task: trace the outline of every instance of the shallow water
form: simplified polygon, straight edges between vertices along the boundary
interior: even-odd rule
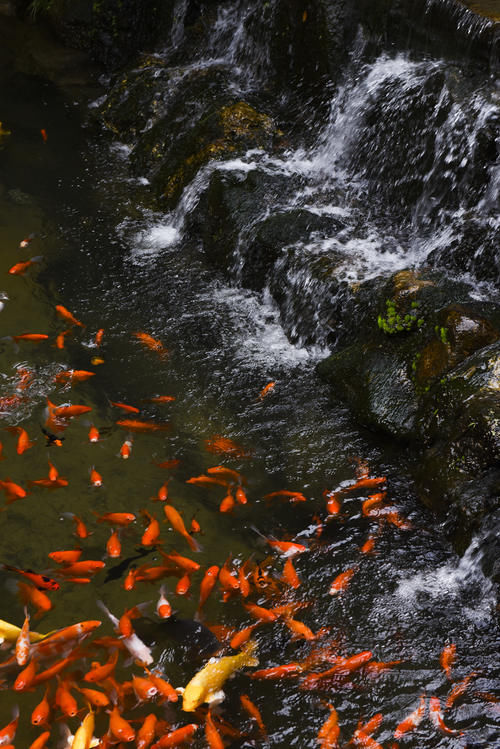
[[[104,559],[109,531],[92,513],[148,510],[161,517],[160,504],[149,501],[168,478],[169,498],[189,522],[194,514],[201,525],[203,550],[195,558],[204,567],[232,558],[264,560],[270,551],[254,530],[307,543],[311,549],[295,561],[303,585],[286,597],[310,604],[296,615],[315,631],[327,627],[322,644],[336,643],[342,656],[369,649],[377,661],[402,660],[397,666],[375,677],[364,671],[322,690],[304,691],[295,680],[268,682],[239,675],[229,683],[221,714],[245,734],[231,746],[315,747],[317,732],[328,715],[323,700],[336,705],[345,745],[359,721],[381,711],[385,720],[374,738],[389,747],[396,725],[416,707],[420,694],[447,696],[451,687],[438,662],[445,643],[454,642],[458,651],[453,680],[479,672],[465,696],[445,717],[447,724],[466,733],[462,738],[439,735],[428,719],[401,744],[410,747],[496,747],[500,742],[498,705],[481,695],[498,685],[498,633],[493,588],[481,571],[481,539],[475,539],[462,560],[453,553],[440,527],[416,500],[411,477],[416,461],[412,452],[359,428],[314,372],[314,363],[327,352],[323,342],[308,348],[288,342],[279,314],[268,292],[255,293],[230,284],[206,264],[198,242],[187,237],[172,217],[152,213],[134,200],[137,183],[127,182],[126,151],[86,127],[86,100],[78,108],[52,86],[26,75],[1,83],[10,104],[1,117],[12,133],[0,153],[2,176],[0,242],[6,300],[0,316],[0,337],[30,332],[48,333],[49,341],[38,344],[2,340],[2,397],[15,392],[18,366],[33,370],[34,378],[18,406],[1,412],[3,426],[22,425],[37,443],[22,456],[15,453],[15,436],[4,432],[2,474],[21,484],[47,475],[49,458],[70,484],[53,492],[34,487],[28,497],[5,507],[0,516],[0,557],[5,563],[40,571],[48,568],[47,553],[75,544],[69,511],[82,517],[94,534],[82,543],[85,559]],[[159,585],[140,584],[126,593],[118,579],[105,583],[106,569],[86,585],[63,584],[51,597],[55,608],[35,625],[43,631],[102,616],[95,602],[102,599],[116,615],[138,602],[157,599]],[[314,514],[325,520],[324,490],[347,488],[353,483],[359,459],[368,463],[371,476],[387,476],[387,500],[412,526],[406,530],[362,515],[361,504],[373,490],[344,491],[340,517],[332,517],[316,541]],[[221,462],[246,476],[249,504],[225,516],[217,511],[224,489],[209,490],[186,484],[186,480]],[[312,645],[293,641],[286,626],[280,622],[257,629],[261,669],[305,658]],[[69,402],[89,405],[93,412],[71,422],[61,448],[47,447],[39,426],[46,420],[46,397],[58,405]],[[128,432],[115,424],[123,415],[109,400],[137,405],[143,418],[169,423],[169,431],[134,435],[131,459],[123,462],[118,453]],[[12,704],[21,708],[18,746],[27,746],[37,733],[29,724],[29,714],[44,690],[31,693],[2,692],[0,725],[8,721]],[[154,651],[175,686],[185,685],[201,664],[183,655],[182,646],[168,643]],[[223,604],[217,591],[206,605],[206,621],[240,629],[251,622],[237,597]],[[23,609],[12,590],[14,577],[2,571],[1,618],[22,625]],[[270,740],[261,739],[238,705],[240,693],[248,693],[262,711]],[[242,445],[250,457],[234,458],[209,454],[204,441],[221,434]],[[195,615],[201,573],[195,574],[190,596],[175,596],[171,579],[167,579],[171,602],[183,617]],[[72,328],[63,351],[53,347],[54,337],[67,327],[55,314],[55,304],[67,306],[86,328]],[[71,388],[57,388],[53,375],[67,367],[95,370],[95,377]],[[123,557],[135,554],[143,530],[140,518],[122,534]],[[348,589],[337,598],[327,594],[331,580],[348,567],[357,570]],[[282,489],[304,492],[307,503],[264,502],[264,494]],[[170,356],[162,358],[132,337],[135,331],[145,331],[162,341]],[[189,554],[186,543],[166,525],[162,526],[163,548]],[[20,278],[6,273],[14,262],[43,254],[43,261]],[[374,239],[355,245],[372,273],[384,272],[373,260]],[[376,534],[375,554],[362,556],[358,550],[370,534]],[[92,465],[103,475],[103,487],[92,487],[88,477]],[[174,403],[151,405],[145,400],[156,395],[175,395]],[[101,430],[101,441],[91,445],[87,438],[90,422]],[[166,711],[174,724],[188,722],[179,708]],[[181,461],[177,469],[165,470],[155,464],[171,458]],[[277,381],[273,392],[260,401],[259,392],[271,380]],[[18,249],[19,241],[33,232],[37,235],[25,250]],[[105,331],[102,345],[97,349],[93,337],[100,327]],[[131,718],[150,713],[149,706],[125,713]],[[121,664],[120,678],[141,670]],[[276,557],[272,567],[279,576],[284,562]],[[225,169],[248,169],[246,159]],[[271,601],[253,594],[252,601],[271,606]],[[154,564],[160,556],[154,549],[146,559]],[[40,137],[40,127],[47,128],[47,143]],[[320,202],[316,210],[337,210]],[[195,746],[205,746],[201,730]],[[109,621],[101,629],[113,633]],[[95,355],[105,360],[92,366]]]

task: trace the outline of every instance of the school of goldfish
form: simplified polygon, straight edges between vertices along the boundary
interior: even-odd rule
[[[426,719],[439,736],[462,737],[464,732],[452,727],[462,696],[473,687],[478,671],[456,680],[457,647],[444,642],[438,664],[450,685],[447,695],[424,694],[401,711],[400,720],[390,726],[382,713],[361,717],[354,732],[342,725],[342,691],[354,688],[358,680],[375,680],[401,664],[402,660],[378,661],[373,651],[346,652],[336,632],[325,626],[315,632],[300,619],[310,602],[301,598],[301,558],[317,549],[329,549],[323,532],[336,525],[340,534],[354,504],[371,531],[359,549],[359,564],[338,570],[318,598],[341,600],[350,595],[351,581],[361,573],[362,560],[377,553],[377,542],[387,529],[410,533],[413,526],[388,499],[387,478],[373,475],[366,463],[358,459],[352,480],[325,492],[317,503],[295,488],[279,488],[261,497],[253,494],[251,480],[238,469],[253,452],[224,435],[213,435],[206,439],[204,449],[214,464],[195,476],[175,458],[155,462],[160,470],[170,472],[146,506],[126,511],[89,511],[84,517],[67,510],[61,516],[67,527],[67,548],[47,550],[48,569],[35,571],[20,564],[1,564],[2,576],[16,591],[20,607],[1,623],[0,689],[16,692],[19,702],[9,723],[0,729],[0,747],[14,747],[19,721],[34,726],[30,749],[57,747],[76,749],[120,747],[133,743],[138,749],[173,747],[199,742],[216,749],[244,740],[253,746],[269,745],[270,740],[260,708],[247,694],[239,694],[239,712],[226,715],[223,703],[229,677],[241,670],[253,683],[295,681],[299,691],[313,693],[326,712],[323,724],[310,729],[321,749],[345,746],[396,749],[417,732]],[[199,538],[205,532],[194,516],[188,519],[176,505],[174,472],[183,467],[190,490],[214,498],[220,514],[236,514],[241,507],[263,502],[271,511],[275,502],[286,503],[290,513],[312,505],[307,528],[295,537],[273,537],[248,524],[255,536],[255,552],[245,560],[227,553],[203,566],[195,559],[202,549]],[[70,504],[71,476],[60,476],[56,459],[75,420],[93,412],[88,405],[66,401],[72,388],[91,380],[93,388],[100,377],[97,371],[65,368],[54,376],[54,395],[47,399],[42,436],[30,434],[20,425],[8,425],[4,460],[14,451],[19,457],[31,450],[50,450],[47,475],[17,483],[4,470],[0,485],[6,497],[2,513],[5,530],[17,502],[52,501],[46,490],[63,490]],[[171,683],[168,664],[147,640],[139,625],[145,619],[159,626],[175,620],[175,603],[180,595],[193,601],[192,625],[214,637],[217,646],[184,686]],[[170,427],[166,420],[142,416],[142,406],[109,400],[116,426],[125,432],[117,460],[133,464],[135,443],[144,435],[164,434]],[[102,618],[75,622],[48,632],[39,632],[43,618],[56,606],[64,614],[64,590],[77,585],[95,586],[96,615]],[[291,642],[306,646],[298,660],[276,664],[259,662],[259,650],[279,632],[287,631]],[[146,601],[113,613],[102,599],[100,576],[105,574],[126,592],[145,590]],[[1,397],[1,410],[8,419],[29,394],[35,376],[28,366],[19,366],[14,391]],[[64,327],[51,342],[57,352],[65,348],[66,338],[87,327],[60,303],[53,311]],[[141,346],[151,356],[167,362],[170,353],[162,341],[145,332],[131,330],[130,346]],[[84,547],[99,526],[109,527],[109,536],[99,558],[89,559]],[[204,614],[208,599],[221,613],[229,608],[237,623],[244,616],[247,626],[207,622]],[[6,345],[48,345],[49,334],[32,332],[9,336]],[[274,397],[279,383],[272,381],[250,396],[260,403]],[[24,275],[41,262],[40,256],[11,266],[10,275]],[[107,479],[95,466],[87,466],[89,485],[99,491]],[[171,395],[156,394],[146,400],[160,408],[176,399]],[[103,439],[97,424],[89,422],[88,443],[99,444]],[[23,706],[23,696],[35,692],[39,700],[30,715]],[[106,331],[102,328],[92,333],[94,349],[104,346]],[[123,538],[137,546],[137,555],[123,558]],[[113,634],[101,634],[105,619]],[[104,362],[102,356],[93,356],[94,367]],[[375,737],[383,729],[384,746]],[[175,586],[164,582],[174,577]]]

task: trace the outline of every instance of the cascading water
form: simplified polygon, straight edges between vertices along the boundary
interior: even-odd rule
[[[212,180],[218,176],[252,198],[244,216],[237,216],[232,247],[232,282],[256,289],[269,288],[279,307],[285,330],[292,340],[307,344],[334,345],[342,315],[351,313],[352,287],[403,268],[431,265],[445,270],[457,278],[467,279],[484,299],[495,293],[499,283],[497,186],[499,168],[497,158],[498,101],[494,82],[474,73],[465,75],[455,61],[425,59],[408,53],[386,54],[368,60],[362,38],[358,36],[340,86],[332,94],[329,119],[315,137],[276,154],[254,149],[238,159],[223,157],[204,166],[187,186],[174,212],[160,223],[173,226],[168,243],[184,236]],[[173,52],[166,54],[157,75],[169,77],[169,86],[157,108],[164,116],[169,112],[169,99],[178,100],[187,71],[206,70],[214,66],[224,71],[225,89],[232,96],[258,98],[266,69],[270,75],[270,29],[244,4],[226,4],[217,12],[207,41],[182,70],[167,67]],[[270,216],[282,216],[282,250],[262,263],[262,253],[269,251],[262,236],[268,233]],[[272,3],[265,18],[269,22],[277,8]],[[305,124],[315,118],[306,113]]]

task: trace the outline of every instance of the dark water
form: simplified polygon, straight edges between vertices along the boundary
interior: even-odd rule
[[[445,715],[447,724],[464,732],[462,739],[438,734],[428,718],[400,744],[409,747],[497,747],[500,743],[498,704],[480,695],[498,686],[498,635],[493,587],[481,572],[481,538],[475,538],[462,560],[453,553],[440,528],[416,500],[411,477],[417,459],[410,449],[361,430],[314,372],[314,363],[327,352],[322,334],[307,348],[289,343],[270,292],[256,293],[228,283],[205,263],[198,239],[183,232],[182,216],[196,208],[196,183],[174,216],[147,211],[136,199],[138,190],[148,190],[127,172],[128,150],[88,126],[87,97],[76,106],[69,95],[41,78],[17,73],[2,79],[2,122],[11,132],[0,151],[1,174],[0,227],[6,301],[0,316],[1,337],[30,332],[48,333],[50,340],[40,343],[2,341],[2,396],[15,392],[18,366],[34,371],[34,380],[17,407],[2,412],[3,426],[22,425],[37,442],[26,454],[16,456],[14,436],[4,432],[2,475],[26,486],[27,480],[47,476],[49,458],[70,484],[56,491],[37,489],[0,513],[2,561],[25,568],[46,570],[48,552],[73,546],[73,525],[63,512],[76,512],[94,533],[82,543],[85,559],[103,559],[109,529],[97,523],[93,512],[149,510],[161,518],[161,508],[150,500],[168,477],[170,499],[188,522],[194,514],[203,529],[202,552],[195,556],[203,568],[233,558],[262,560],[270,554],[254,530],[307,542],[311,549],[295,561],[303,585],[287,598],[310,603],[295,616],[314,630],[329,628],[321,644],[336,642],[343,656],[370,649],[376,661],[402,660],[400,665],[375,677],[363,672],[326,690],[303,691],[295,680],[265,682],[239,675],[228,684],[221,714],[245,733],[233,746],[265,746],[240,709],[238,695],[246,692],[261,710],[272,747],[315,747],[318,730],[328,715],[324,700],[335,704],[345,745],[359,721],[381,711],[385,720],[374,738],[389,747],[396,725],[415,708],[422,693],[445,698],[451,687],[438,662],[444,644],[455,642],[458,656],[452,679],[479,672],[460,703]],[[95,601],[102,599],[116,615],[138,602],[157,599],[159,585],[139,584],[129,593],[102,571],[87,585],[64,584],[52,597],[54,608],[35,628],[43,631],[102,616]],[[325,517],[324,491],[353,483],[359,459],[367,462],[372,476],[387,476],[387,500],[412,527],[403,529],[362,516],[361,503],[373,490],[345,493],[341,516],[328,522],[319,543],[314,541],[314,514]],[[302,172],[304,193],[321,210],[329,210],[331,190],[323,171],[333,142],[324,137],[315,153],[300,149],[277,160],[263,153],[224,167],[245,173],[254,157],[263,168]],[[249,504],[226,516],[217,511],[224,489],[208,490],[186,484],[186,480],[221,462],[246,475]],[[354,249],[349,267],[353,282],[408,263],[395,243],[391,256],[378,251],[380,237],[365,231],[344,244]],[[305,658],[312,645],[293,641],[287,628],[280,622],[257,629],[261,669]],[[90,405],[92,413],[72,421],[62,447],[47,447],[42,432],[47,396],[58,405],[67,402]],[[141,406],[141,418],[170,422],[169,431],[134,435],[132,457],[126,462],[117,455],[127,432],[114,423],[122,415],[109,400]],[[201,664],[177,642],[154,650],[174,686],[185,686]],[[17,746],[27,746],[37,733],[29,726],[29,714],[44,692],[40,687],[33,693],[2,692],[1,724],[7,723],[13,703],[22,709]],[[206,621],[240,629],[251,621],[237,598],[223,604],[217,591],[206,605]],[[12,591],[12,576],[3,572],[1,618],[22,625],[22,607]],[[243,446],[250,458],[211,456],[204,443],[215,435],[225,435]],[[195,574],[190,596],[175,596],[171,579],[166,579],[171,601],[181,617],[194,616],[202,572]],[[62,352],[51,345],[66,325],[55,314],[55,304],[65,304],[86,327],[73,329]],[[55,387],[54,374],[67,367],[96,371],[95,378],[71,388]],[[282,488],[303,492],[308,502],[267,504],[262,495]],[[379,80],[376,66],[396,69],[396,77],[416,74],[413,61],[381,59],[367,74]],[[329,584],[341,571],[357,567],[349,589],[338,598],[328,595]],[[143,530],[140,519],[122,534],[123,557],[134,555]],[[165,359],[142,346],[131,334],[142,330],[161,340],[170,353]],[[13,263],[41,254],[44,260],[20,278],[6,274]],[[188,546],[165,525],[162,531],[165,548],[189,554]],[[370,534],[377,534],[376,554],[361,556],[358,550]],[[156,395],[175,395],[174,403],[156,406],[142,401]],[[103,487],[91,487],[88,476],[92,465],[103,475]],[[90,445],[87,436],[90,422],[101,430],[101,442]],[[180,709],[167,710],[173,724],[188,722]],[[176,470],[159,469],[155,461],[179,459]],[[259,392],[271,380],[277,381],[274,392],[260,401]],[[37,235],[26,250],[18,250],[19,241],[34,231]],[[136,666],[122,666],[121,679],[141,671]],[[92,343],[98,328],[106,330],[101,348]],[[283,599],[267,600],[254,593],[251,600],[268,606]],[[376,233],[377,225],[358,207],[358,214]],[[125,713],[131,718],[148,714],[149,706]],[[283,562],[276,557],[272,568],[280,575]],[[354,95],[350,111],[363,104]],[[58,726],[49,745],[58,746]],[[194,745],[205,746],[202,730]],[[145,558],[157,564],[157,551]],[[95,355],[105,362],[92,366]]]

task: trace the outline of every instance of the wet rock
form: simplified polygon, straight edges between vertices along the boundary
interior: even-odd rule
[[[320,363],[317,368],[318,374],[332,385],[335,395],[349,404],[357,418],[363,425],[383,431],[397,438],[411,439],[414,435],[418,410],[418,397],[407,366],[404,361],[398,360],[392,345],[383,344],[356,343]]]
[[[274,262],[282,244],[272,242],[271,229],[266,233],[268,198],[290,187],[281,175],[272,175],[261,170],[256,167],[248,171],[214,169],[210,176],[207,187],[202,193],[195,209],[188,219],[189,231],[202,239],[204,252],[209,261],[224,273],[230,274],[236,265],[239,278],[248,288],[261,289],[265,285],[267,272]],[[262,234],[265,248],[261,245],[257,236]]]
[[[49,22],[52,28],[61,40],[69,47],[88,50],[92,58],[110,68],[121,66],[142,48],[156,42],[170,25],[174,2],[158,3],[154,0],[143,0],[139,2],[132,0],[51,0],[51,2],[41,3],[37,6],[32,3],[27,10],[32,14],[35,7],[35,18]]]
[[[201,238],[204,252],[210,263],[226,274],[234,264],[235,251],[242,228],[254,219],[258,201],[262,194],[262,182],[254,169],[248,173],[226,172],[215,170],[211,175],[207,188],[202,194],[195,210],[189,217],[189,232]]]
[[[396,274],[384,288],[382,293],[385,303],[378,315],[378,332],[373,322],[359,333],[357,342],[345,349],[335,353],[319,365],[318,372],[334,385],[337,391],[353,408],[362,422],[372,427],[384,430],[398,437],[404,436],[422,441],[428,439],[428,431],[416,417],[424,407],[425,396],[436,382],[475,352],[498,340],[500,335],[497,327],[471,304],[448,303],[456,295],[468,296],[466,290],[455,284],[448,284],[429,274],[403,271]],[[375,314],[375,305],[372,301],[372,314]],[[349,379],[348,371],[355,375]]]
[[[437,267],[448,267],[456,273],[469,273],[482,281],[496,284],[500,283],[500,254],[497,249],[500,244],[500,229],[497,222],[493,220],[489,222],[484,221],[484,215],[480,218],[474,215],[456,217],[454,224],[456,229],[444,247],[440,246],[430,252],[427,262]],[[484,203],[484,212],[497,212],[497,199],[493,193],[491,197],[486,196]],[[481,170],[478,164],[477,174]]]
[[[362,424],[414,444],[414,449],[422,450],[421,469],[417,478],[418,489],[425,503],[448,521],[448,529],[458,548],[464,549],[487,513],[498,506],[500,486],[500,352],[499,311],[491,305],[484,307],[467,298],[467,290],[430,274],[405,271],[395,275],[383,290],[379,305],[385,296],[385,309],[378,316],[378,332],[373,324],[360,332],[358,341],[318,364],[318,373],[332,385],[336,395],[347,402]],[[473,492],[481,481],[481,492]],[[451,302],[458,297],[462,302]]]
[[[418,481],[421,495],[425,503],[442,516],[448,516],[449,531],[461,549],[465,547],[487,513],[499,507],[500,501],[500,345],[498,341],[477,351],[448,372],[447,377],[437,383],[422,404],[420,430],[429,445],[423,456]]]
[[[243,153],[250,148],[271,148],[273,136],[279,134],[270,116],[259,112],[246,102],[239,101],[224,106],[207,114],[192,131],[180,138],[175,145],[175,153],[170,154],[173,158],[161,166],[155,178],[156,185],[167,206],[175,205],[183,190],[203,165],[212,160]]]
[[[358,0],[356,9],[359,19],[372,38],[384,39],[406,50],[410,44],[414,48],[420,48],[439,56],[446,55],[455,56],[459,54],[473,57],[495,70],[498,64],[498,22],[498,8],[493,11],[494,0],[484,0],[480,3],[473,0],[449,0],[445,2],[438,0]]]

